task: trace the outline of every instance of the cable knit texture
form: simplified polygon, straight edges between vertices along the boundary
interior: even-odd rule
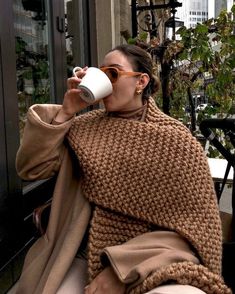
[[[201,266],[189,263],[181,263],[173,264],[159,271],[153,273],[142,284],[135,287],[131,293],[143,293],[168,280],[175,280],[180,283],[193,285],[209,293],[230,293],[220,277],[221,269],[221,250],[222,239],[220,218],[212,181],[209,171],[207,161],[201,146],[185,127],[179,122],[161,112],[156,106],[154,101],[151,97],[148,102],[145,122],[109,116],[102,110],[93,111],[76,118],[68,134],[68,141],[77,155],[83,171],[83,193],[95,207],[91,225],[88,249],[89,272],[92,280],[102,269],[99,258],[100,253],[104,247],[120,244],[138,235],[152,230],[156,226],[175,231],[188,240],[197,252],[201,261]]]

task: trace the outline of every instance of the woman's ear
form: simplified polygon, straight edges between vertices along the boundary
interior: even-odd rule
[[[144,89],[148,84],[150,80],[150,78],[148,74],[147,73],[143,73],[143,75],[142,73],[139,79],[138,78],[137,85],[138,89],[144,90]]]

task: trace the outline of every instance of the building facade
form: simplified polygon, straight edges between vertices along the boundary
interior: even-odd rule
[[[191,27],[195,27],[197,23],[201,23],[211,18],[217,18],[221,10],[225,10],[230,11],[233,4],[234,4],[234,0],[195,0],[193,1],[181,0],[182,6],[182,7],[177,9],[176,17],[177,17],[182,21],[184,21],[184,25],[188,28]]]
[[[208,1],[206,0],[196,0],[192,1],[182,0],[181,3],[182,3],[182,7],[177,9],[176,17],[180,20],[184,22],[184,24],[187,28],[191,27],[195,27],[197,23],[200,23],[208,19]]]
[[[234,0],[214,0],[215,4],[214,5],[215,8],[214,13],[214,17],[217,17],[219,14],[221,10],[225,10],[230,11],[232,6],[233,6],[234,2]]]

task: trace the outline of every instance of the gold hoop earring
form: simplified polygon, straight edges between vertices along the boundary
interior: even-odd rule
[[[141,95],[142,94],[142,90],[140,89],[136,89],[135,93],[138,95]]]

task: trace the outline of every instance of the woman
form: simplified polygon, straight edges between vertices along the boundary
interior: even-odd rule
[[[182,124],[162,113],[156,106],[151,96],[158,88],[159,84],[154,77],[151,59],[145,51],[133,45],[121,45],[110,51],[105,57],[101,68],[108,76],[113,84],[113,93],[103,99],[105,110],[96,110],[76,117],[74,116],[88,105],[79,96],[80,91],[77,86],[86,72],[86,68],[68,81],[68,90],[65,94],[63,105],[34,105],[29,109],[27,122],[22,143],[17,155],[16,165],[19,175],[25,179],[32,180],[50,177],[58,173],[53,199],[51,214],[46,234],[35,243],[27,255],[19,284],[18,293],[83,293],[87,294],[112,293],[230,293],[220,276],[221,268],[221,229],[218,209],[207,162],[201,147]]]

